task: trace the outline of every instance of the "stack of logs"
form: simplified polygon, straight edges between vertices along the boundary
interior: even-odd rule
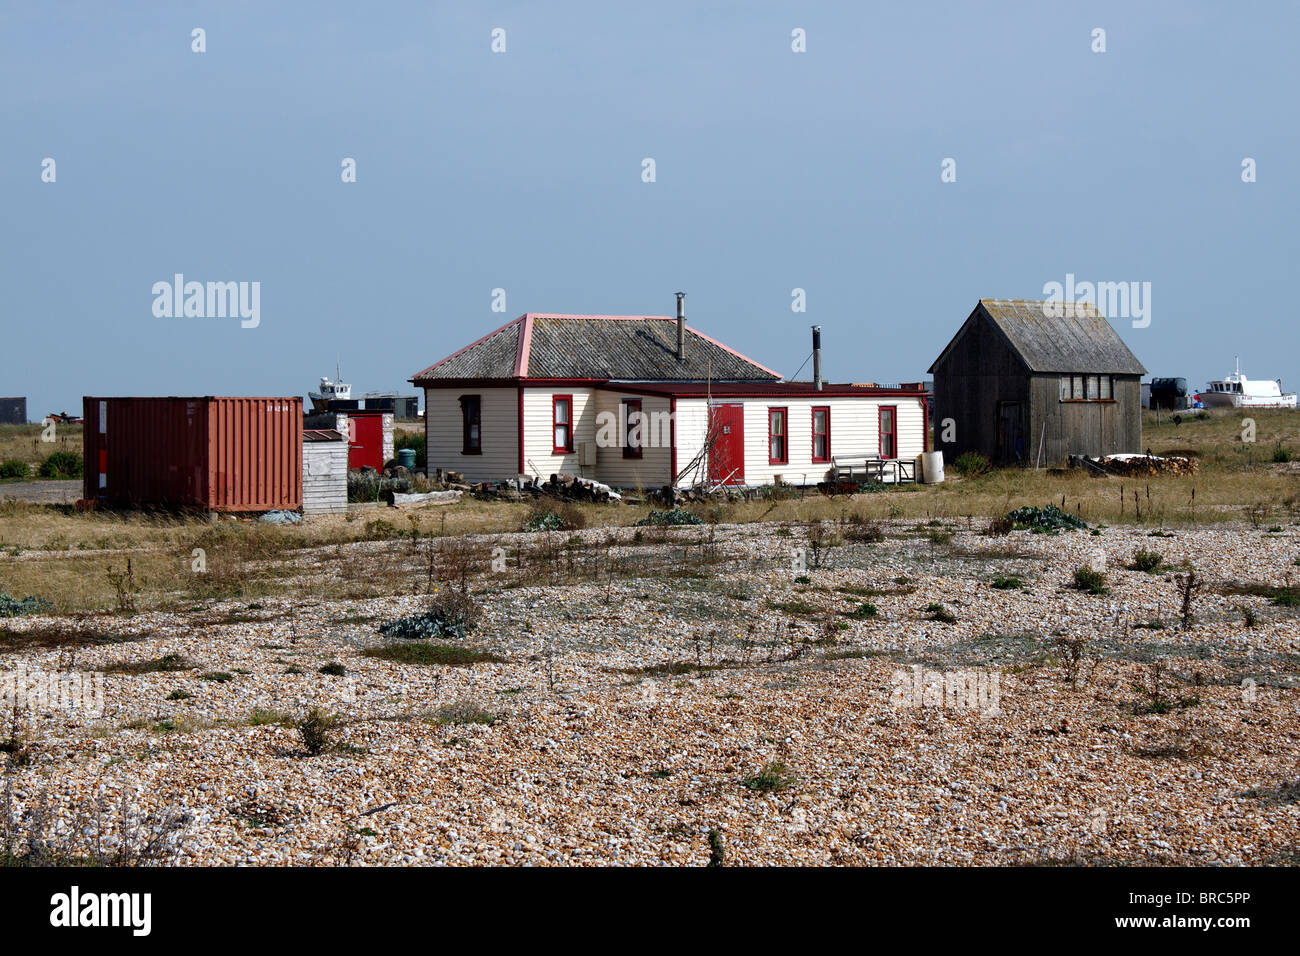
[[[566,474],[553,474],[546,482],[535,479],[513,480],[498,482],[484,482],[465,487],[477,498],[488,500],[517,500],[522,497],[547,497],[566,501],[589,502],[606,502],[615,497],[608,486],[577,476]]]
[[[1168,476],[1183,477],[1197,474],[1200,465],[1195,458],[1185,457],[1170,457],[1138,456],[1127,458],[1112,458],[1092,459],[1093,463],[1101,467],[1108,474],[1120,477],[1145,477]]]

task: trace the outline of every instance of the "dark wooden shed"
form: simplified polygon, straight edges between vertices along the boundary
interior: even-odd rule
[[[25,397],[0,398],[0,424],[27,424],[27,402]]]
[[[978,452],[998,463],[1058,465],[1070,455],[1098,456],[1142,451],[1140,378],[1146,371],[1105,317],[1090,304],[996,299],[982,299],[933,365],[935,446],[949,463],[965,452]]]

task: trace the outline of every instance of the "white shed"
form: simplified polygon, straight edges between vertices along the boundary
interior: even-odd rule
[[[348,444],[345,434],[337,430],[303,429],[303,511],[305,515],[344,513],[347,507]]]

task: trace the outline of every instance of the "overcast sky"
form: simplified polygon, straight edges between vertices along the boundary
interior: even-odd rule
[[[1039,298],[1050,281],[1150,282],[1150,325],[1112,320],[1152,375],[1184,375],[1196,386],[1230,371],[1236,353],[1246,374],[1300,386],[1293,279],[1299,246],[1296,3],[1148,3],[582,2],[116,3],[7,0],[0,8],[0,258],[4,291],[0,395],[29,395],[29,416],[79,407],[82,394],[305,394],[338,360],[357,393],[403,387],[413,373],[525,311],[668,314],[683,289],[690,323],[789,376],[809,354],[809,324],[822,324],[829,381],[918,381],[980,297]],[[245,329],[238,318],[156,317],[153,286],[179,272],[189,281],[260,282],[260,324]],[[356,183],[342,182],[343,159],[356,160]],[[791,311],[793,289],[805,289],[806,312]],[[192,52],[194,28],[205,30],[206,53]],[[1257,182],[1242,182],[1244,159],[1254,159]],[[956,182],[942,182],[943,160],[955,160]],[[42,182],[44,159],[54,159],[55,182]],[[491,310],[496,289],[505,289],[505,313]],[[492,52],[495,28],[504,30],[505,52]],[[644,159],[654,159],[655,182],[643,182]]]

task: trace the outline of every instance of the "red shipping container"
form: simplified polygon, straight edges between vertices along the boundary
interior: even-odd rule
[[[84,397],[84,498],[115,506],[153,506],[225,512],[261,512],[302,509],[302,399],[295,397]]]

